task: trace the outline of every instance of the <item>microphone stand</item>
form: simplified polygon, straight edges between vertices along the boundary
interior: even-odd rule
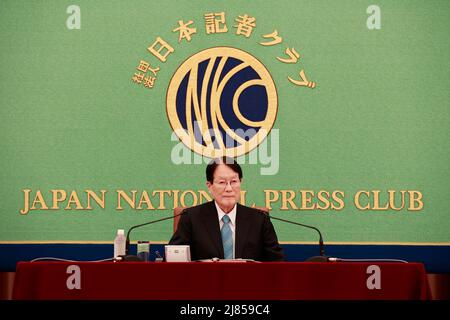
[[[163,218],[145,223],[137,225],[136,225],[130,228],[127,233],[126,240],[125,255],[121,255],[118,257],[122,257],[122,261],[142,261],[142,259],[137,256],[129,254],[130,240],[130,234],[133,229],[147,225],[159,222],[166,220],[172,219],[185,213],[184,212],[183,210],[181,213],[169,217]]]
[[[283,219],[272,216],[263,211],[266,215],[267,214],[270,219],[273,219],[305,227],[316,230],[318,232],[319,236],[319,245],[320,255],[311,257],[306,260],[308,262],[327,262],[329,261],[329,257],[325,255],[325,254],[322,235],[319,229],[315,227]]]

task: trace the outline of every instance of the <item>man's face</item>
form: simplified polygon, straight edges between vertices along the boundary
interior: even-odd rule
[[[230,168],[223,164],[219,164],[216,168],[213,179],[212,183],[207,180],[207,186],[212,196],[222,210],[227,213],[231,210],[238,201],[240,197],[240,184],[239,175]]]

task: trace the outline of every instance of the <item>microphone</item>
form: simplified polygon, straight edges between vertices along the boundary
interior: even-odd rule
[[[320,255],[311,257],[306,260],[308,262],[325,262],[332,261],[333,258],[331,258],[325,255],[325,253],[322,234],[318,228],[308,225],[288,220],[276,217],[262,210],[258,210],[265,214],[271,219],[273,219],[292,224],[297,225],[308,228],[313,229],[318,232],[319,236],[319,245]]]
[[[134,255],[130,255],[129,253],[130,241],[130,234],[133,229],[152,224],[171,219],[173,219],[184,214],[185,210],[184,209],[181,213],[168,217],[152,221],[137,225],[133,226],[128,230],[126,238],[125,255],[118,256],[122,258],[121,262],[122,261],[141,261],[143,260]]]

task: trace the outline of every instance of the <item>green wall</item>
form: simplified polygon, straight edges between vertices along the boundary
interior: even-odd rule
[[[275,175],[261,175],[262,164],[249,164],[249,155],[245,156],[243,188],[247,205],[266,206],[266,190],[275,190],[281,199],[272,204],[272,215],[318,226],[328,242],[377,243],[381,242],[450,244],[448,209],[450,174],[450,81],[449,1],[223,1],[2,1],[0,5],[0,99],[1,105],[0,242],[87,241],[112,241],[117,229],[172,215],[174,193],[166,198],[161,210],[158,197],[150,197],[155,210],[137,210],[122,202],[124,210],[117,210],[117,190],[137,191],[138,199],[145,189],[150,196],[155,190],[178,190],[179,195],[188,190],[206,190],[204,174],[205,163],[174,165],[170,156],[178,141],[171,141],[172,130],[166,114],[166,94],[170,79],[180,65],[192,55],[207,48],[229,46],[248,52],[264,64],[275,82],[278,98],[278,112],[273,128],[278,133],[279,167]],[[84,190],[106,190],[104,209],[93,203],[92,210],[75,210],[77,204],[59,203],[59,209],[35,210],[23,215],[24,189],[30,189],[32,197],[40,190],[48,206],[52,206],[51,190],[65,190],[68,197],[75,190],[84,209],[87,205]],[[353,196],[357,191],[379,190],[381,206],[387,203],[388,190],[396,191],[397,207],[401,204],[401,191],[418,191],[422,196],[423,209],[408,211],[409,197],[401,210],[360,210],[356,207]],[[340,210],[284,210],[280,190],[295,191],[294,205],[301,208],[302,190],[313,190],[312,204],[317,203],[318,191],[343,191],[344,205]],[[316,236],[312,231],[273,221],[282,242],[316,242]],[[150,89],[131,81],[141,59],[160,67],[154,87]],[[172,231],[172,220],[136,231],[134,239],[168,241]],[[229,32],[220,34],[206,34],[204,14],[225,12]],[[160,36],[176,49],[163,64],[146,49]],[[235,18],[244,13],[256,18],[256,26],[249,38],[236,34]],[[178,33],[174,32],[179,20],[193,21],[197,31],[190,42],[178,40]],[[381,30],[369,30],[365,22],[372,15],[365,10],[374,3],[381,9]],[[81,29],[68,29],[66,23],[72,14],[65,12],[71,4],[81,9]],[[313,89],[295,86],[286,77],[297,78],[301,68],[317,86]],[[277,46],[261,46],[262,38],[276,29],[284,41]],[[297,49],[301,60],[294,64],[281,63],[276,57],[287,57],[284,51],[288,47]],[[193,204],[188,195],[185,204]],[[185,147],[186,154],[194,155]]]

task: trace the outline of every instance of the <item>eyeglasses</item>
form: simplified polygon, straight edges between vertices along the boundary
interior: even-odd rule
[[[223,180],[214,181],[213,183],[217,185],[220,188],[226,189],[226,188],[228,184],[233,188],[239,187],[240,185],[240,180],[238,179],[233,179],[229,181]]]

